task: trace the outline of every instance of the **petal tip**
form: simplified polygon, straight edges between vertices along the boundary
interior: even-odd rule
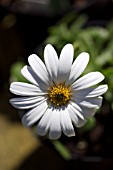
[[[103,91],[104,94],[108,89],[108,85],[106,84],[101,86],[103,86],[104,93]]]
[[[54,47],[50,44],[48,44],[44,47],[47,48],[49,48]]]
[[[100,72],[97,72],[97,73],[100,77],[101,81],[104,80],[105,76]]]
[[[28,62],[29,62],[33,59],[37,57],[39,57],[35,54],[31,54],[28,58]]]
[[[67,44],[63,47],[70,48],[74,51],[74,49],[73,45],[70,43]]]
[[[9,103],[12,105],[13,105],[12,100],[13,99],[9,99]]]
[[[71,133],[67,136],[69,137],[71,137],[75,136],[75,132]]]
[[[53,133],[49,133],[49,139],[54,140],[56,140],[60,138],[61,137],[61,133],[59,132],[53,132],[55,133],[51,132]]]
[[[24,117],[23,115],[22,122],[23,126],[26,127],[30,127],[30,126]]]
[[[89,53],[85,52],[82,52],[80,55],[83,59],[87,61],[88,64],[90,57]]]
[[[23,68],[21,70],[21,71],[22,76],[27,68],[27,65],[23,66]]]

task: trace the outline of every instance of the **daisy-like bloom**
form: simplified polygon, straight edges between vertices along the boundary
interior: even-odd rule
[[[61,52],[59,59],[54,48],[49,44],[44,48],[44,59],[45,65],[42,61],[37,55],[33,54],[29,56],[28,61],[30,66],[24,66],[21,71],[22,75],[31,83],[17,82],[13,82],[10,87],[10,91],[15,94],[23,97],[21,97],[10,99],[10,103],[16,108],[21,109],[29,109],[25,114],[22,119],[22,123],[27,127],[31,127],[35,123],[37,123],[37,134],[43,136],[48,134],[50,139],[58,139],[61,135],[62,130],[66,136],[74,136],[75,134],[73,124],[77,127],[83,126],[89,117],[94,115],[96,111],[102,104],[102,99],[101,95],[107,91],[107,85],[101,85],[97,87],[95,85],[102,81],[105,77],[99,72],[91,72],[83,76],[78,79],[78,78],[82,73],[86,67],[89,61],[89,53],[83,52],[78,56],[73,63],[74,50],[72,45],[70,44],[65,45]]]

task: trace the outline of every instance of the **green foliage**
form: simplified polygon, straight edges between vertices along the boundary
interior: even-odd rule
[[[57,140],[58,141],[52,141],[52,143],[57,151],[58,151],[65,160],[70,160],[71,158],[71,154],[67,147],[64,146],[61,142]]]
[[[16,81],[23,82],[27,82],[27,81],[23,76],[21,73],[21,70],[25,64],[25,63],[21,61],[18,61],[16,62],[11,65],[10,72],[10,82]]]

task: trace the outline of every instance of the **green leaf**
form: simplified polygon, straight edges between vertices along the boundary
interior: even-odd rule
[[[72,21],[74,22],[70,25],[69,29],[70,27],[70,32],[73,34],[77,33],[76,34],[78,33],[76,32],[80,32],[80,31],[88,19],[89,18],[85,15],[81,15],[79,16]]]
[[[71,158],[71,154],[67,147],[62,144],[64,143],[61,143],[61,142],[57,140],[58,141],[52,141],[52,145],[53,144],[55,148],[65,160],[70,160]]]

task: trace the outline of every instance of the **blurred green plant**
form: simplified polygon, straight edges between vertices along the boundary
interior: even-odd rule
[[[15,82],[17,81],[18,82],[28,82],[23,76],[21,73],[21,69],[25,66],[25,63],[22,61],[17,61],[13,63],[10,68],[10,77],[9,81],[12,82],[16,81]]]
[[[52,143],[55,148],[65,160],[70,160],[71,158],[71,154],[68,148],[59,141],[58,140],[56,141],[52,141]]]

